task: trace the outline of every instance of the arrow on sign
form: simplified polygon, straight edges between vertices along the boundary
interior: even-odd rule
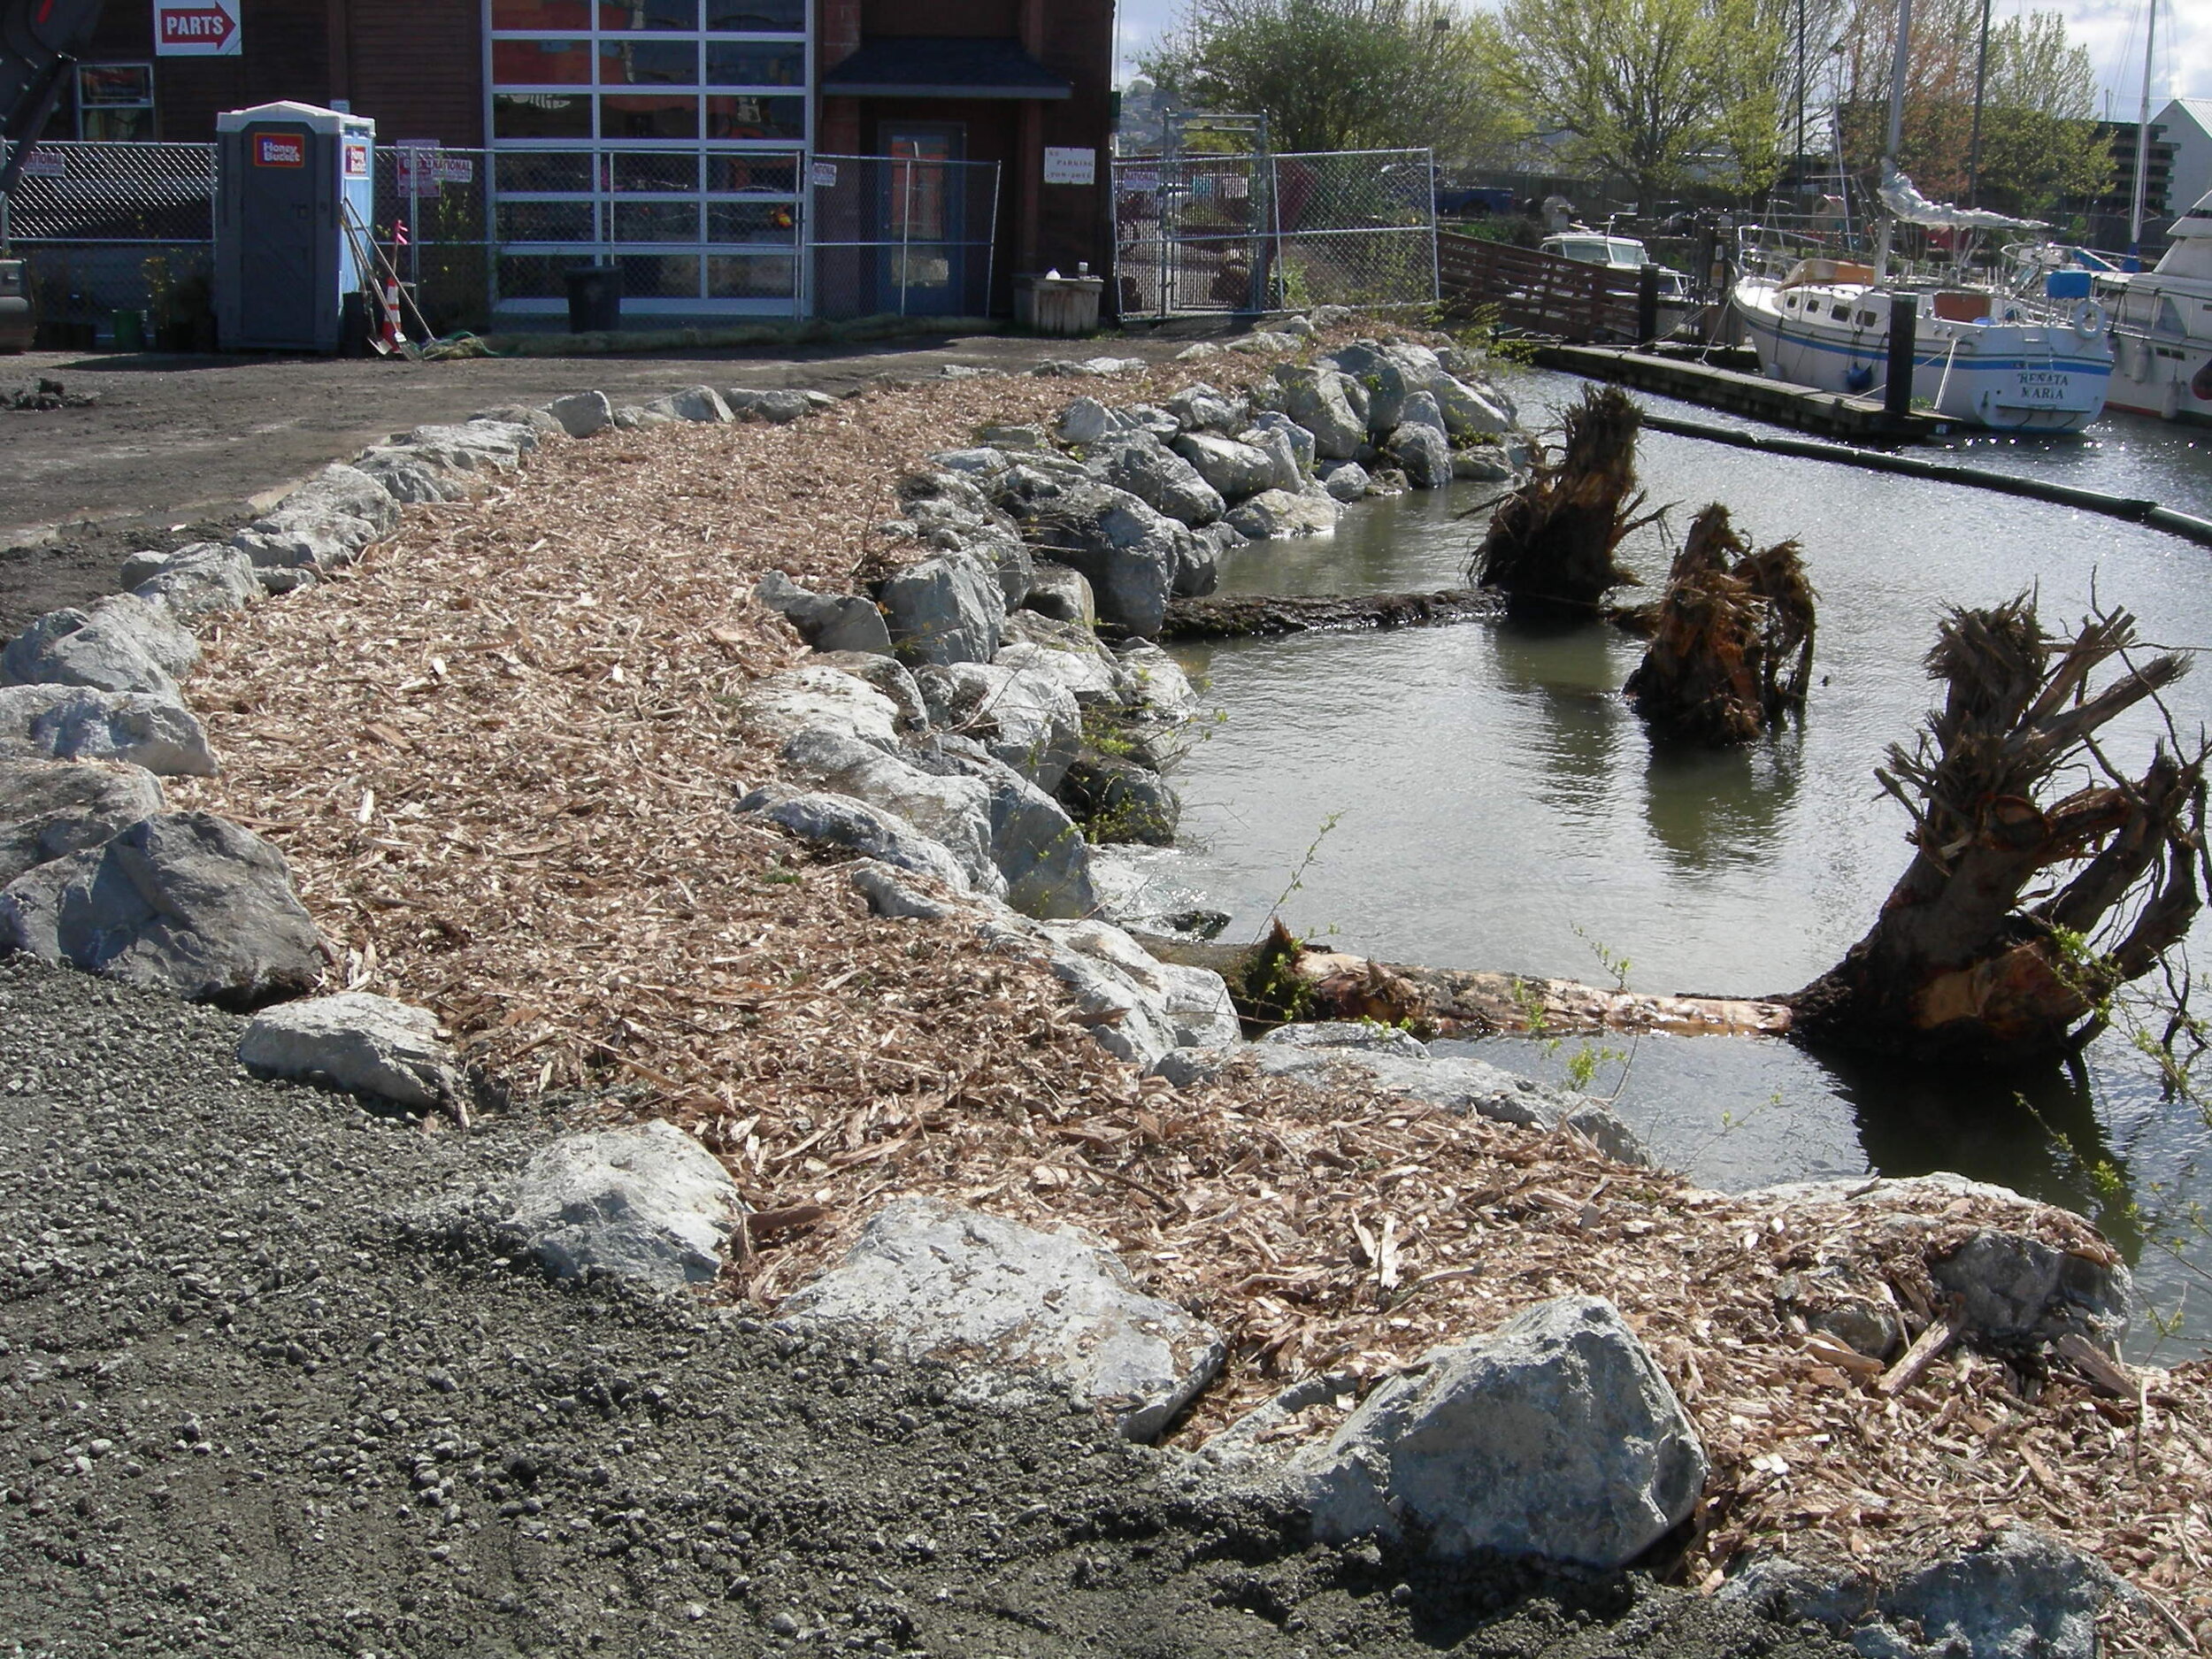
[[[161,38],[164,44],[219,47],[227,44],[235,27],[231,16],[218,6],[164,9],[160,14]]]

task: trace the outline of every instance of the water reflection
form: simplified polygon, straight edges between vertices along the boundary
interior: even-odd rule
[[[1592,820],[1606,814],[1620,755],[1624,722],[1633,722],[1620,697],[1612,631],[1582,620],[1509,618],[1492,625],[1491,657],[1496,684],[1527,717],[1521,724],[1527,752],[1533,762],[1531,790],[1538,800],[1575,820]]]
[[[1801,730],[1794,726],[1758,743],[1721,750],[1652,741],[1643,777],[1645,820],[1669,868],[1679,876],[1697,876],[1756,861],[1776,837],[1794,802],[1805,770]]]

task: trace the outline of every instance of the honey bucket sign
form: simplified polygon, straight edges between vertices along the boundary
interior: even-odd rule
[[[242,56],[242,37],[239,12],[242,0],[153,0],[154,49],[157,57]]]

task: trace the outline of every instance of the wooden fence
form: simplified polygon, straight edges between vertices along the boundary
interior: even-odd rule
[[[1489,312],[1502,329],[1573,342],[1634,342],[1637,336],[1637,285],[1635,274],[1500,242],[1441,231],[1437,235],[1440,300],[1447,312],[1463,317]]]

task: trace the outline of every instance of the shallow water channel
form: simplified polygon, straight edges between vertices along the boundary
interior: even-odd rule
[[[1534,627],[1492,622],[1393,633],[1311,635],[1179,649],[1223,717],[1182,769],[1183,841],[1158,872],[1234,915],[1225,940],[1250,940],[1277,908],[1295,930],[1384,960],[1609,980],[1601,951],[1642,991],[1756,994],[1793,990],[1823,972],[1863,933],[1908,858],[1903,810],[1879,795],[1870,773],[1889,742],[1909,740],[1932,696],[1922,664],[1944,605],[1990,603],[2039,584],[2047,624],[2070,626],[2095,596],[2133,611],[2147,641],[2212,646],[2212,551],[2140,526],[2009,497],[1646,432],[1639,467],[1654,503],[1680,503],[1672,522],[1717,499],[1756,542],[1799,537],[1821,598],[1815,689],[1803,726],[1745,751],[1719,754],[1657,749],[1618,693],[1641,644],[1603,625]],[[1595,1081],[1669,1164],[1724,1188],[1793,1179],[1950,1170],[2003,1183],[2096,1216],[2134,1258],[2149,1302],[2168,1314],[2185,1302],[2194,1277],[2116,1213],[2093,1168],[2106,1163],[2138,1205],[2170,1222],[2212,1190],[2200,1173],[2212,1135],[2188,1108],[2162,1102],[2142,1063],[2113,1037],[2096,1046],[2085,1078],[1993,1079],[1840,1064],[1775,1041],[1660,1036],[1601,1064]],[[1302,593],[1414,590],[1459,585],[1490,487],[1463,485],[1357,506],[1332,539],[1252,545],[1225,565],[1225,591]],[[2202,434],[2117,417],[2040,460],[2025,446],[1970,445],[1962,458],[2212,512],[2212,451]],[[1536,1075],[1559,1075],[1581,1043],[1510,1038],[1473,1045],[1485,1057]],[[1580,382],[1532,373],[1510,384],[1532,426]],[[2212,721],[2212,663],[2169,698],[2185,731]],[[2212,1284],[2200,1283],[2182,1337],[2159,1349],[2166,1358],[2212,1340]],[[1672,542],[1655,527],[1631,539],[1624,562],[1655,583]],[[2139,768],[2155,716],[2114,729],[2115,757]],[[2185,1247],[2199,1267],[2212,1267],[2212,1240]],[[2138,1353],[2159,1340],[2139,1318]]]

